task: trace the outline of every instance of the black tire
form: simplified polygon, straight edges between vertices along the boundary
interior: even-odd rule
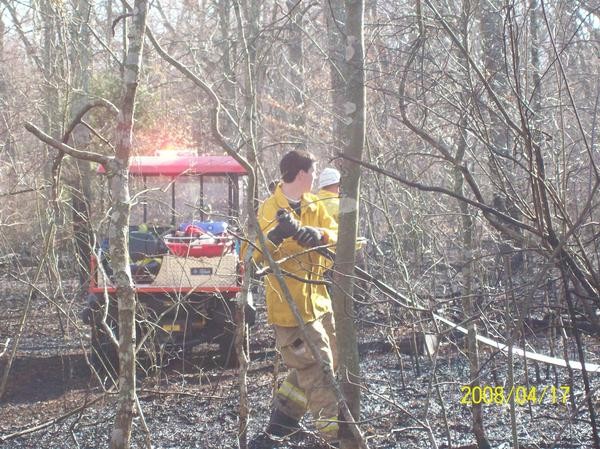
[[[91,324],[91,353],[90,360],[93,368],[104,386],[109,387],[117,383],[119,369],[118,364],[118,351],[116,346],[106,332],[102,323],[102,309],[93,310],[93,318]],[[114,320],[109,316],[106,323],[111,327],[118,338]]]
[[[117,383],[119,371],[118,348],[107,333],[102,322],[104,312],[101,305],[97,304],[92,310],[91,335],[91,355],[90,360],[94,369],[104,386],[109,387]],[[144,344],[137,354],[136,358],[138,374],[144,377],[156,371],[160,365],[158,360],[159,354],[153,334],[146,338]],[[117,339],[119,334],[118,330],[117,315],[117,308],[111,307],[107,319],[107,325],[111,328],[114,335]],[[136,323],[136,339],[141,340],[145,333],[153,332],[150,326],[144,326]]]
[[[215,310],[214,323],[216,336],[213,340],[218,344],[219,350],[219,354],[218,365],[224,368],[235,368],[239,366],[237,351],[235,340],[236,327],[235,318],[235,302],[230,300],[223,299],[219,299]]]
[[[224,329],[224,333],[216,338],[219,348],[219,357],[218,364],[224,368],[237,368],[239,365],[237,349],[235,342],[235,327],[232,329]]]
[[[139,373],[144,377],[150,375],[157,374],[163,366],[162,353],[156,332],[156,327],[154,324],[158,319],[154,313],[138,301],[137,307],[136,322],[136,344],[139,344],[143,339],[143,343],[136,355],[136,367]]]

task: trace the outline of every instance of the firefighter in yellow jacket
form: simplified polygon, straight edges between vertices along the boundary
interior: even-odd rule
[[[331,217],[339,222],[340,183],[341,177],[340,173],[336,168],[327,167],[320,173],[318,181],[318,190],[317,195],[321,201],[322,201]]]
[[[305,335],[318,349],[322,359],[335,369],[337,354],[331,301],[323,281],[323,272],[331,266],[331,261],[316,251],[307,251],[313,247],[328,244],[334,244],[337,240],[337,224],[318,197],[310,193],[314,179],[315,162],[310,153],[295,150],[286,154],[280,161],[282,181],[260,207],[258,214],[259,225],[266,238],[266,247],[254,253],[254,260],[259,263],[264,261],[263,251],[268,250],[275,260],[285,260],[280,263],[286,284],[305,324]],[[271,274],[265,279],[268,322],[274,327],[277,347],[290,371],[277,393],[269,424],[265,432],[251,442],[250,448],[277,447],[278,441],[300,430],[299,420],[310,410],[320,435],[327,441],[335,444],[338,437],[338,407],[336,395],[322,368],[315,359],[304,339],[297,322],[275,276]]]

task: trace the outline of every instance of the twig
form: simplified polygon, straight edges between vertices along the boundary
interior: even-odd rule
[[[0,358],[5,354],[8,348],[10,342],[10,338],[7,337],[7,338],[4,344],[4,348],[0,354]]]
[[[330,244],[328,245],[323,245],[304,249],[300,252],[295,253],[280,259],[275,262],[280,265],[285,262],[299,257],[305,254],[333,247],[336,245]],[[256,271],[255,275],[259,277],[272,273],[272,269],[268,266]]]
[[[426,431],[432,448],[437,448],[438,446],[434,435],[430,425],[426,422],[422,421],[396,402],[388,398],[369,389],[363,385],[356,384],[362,389],[402,412],[416,422],[420,427],[419,429]],[[353,382],[352,381],[348,379],[349,382]]]
[[[0,197],[4,197],[20,195],[21,194],[34,192],[38,192],[46,190],[49,186],[45,186],[43,187],[35,188],[31,188],[17,191],[13,191],[6,193],[0,194]]]
[[[41,424],[32,426],[20,431],[4,436],[0,436],[0,442],[5,442],[9,440],[42,430],[50,426],[54,425],[67,418],[77,413],[98,402],[106,396],[105,392],[98,397],[89,402],[86,402],[82,405],[64,414],[54,418]]]
[[[122,62],[115,54],[112,50],[102,38],[96,33],[95,29],[86,22],[86,25],[92,34],[98,41],[105,50],[110,54],[114,61],[118,66],[122,68]],[[113,31],[113,36],[114,34],[114,29]]]
[[[198,399],[218,399],[220,400],[227,398],[223,396],[211,395],[201,395],[179,391],[175,391],[173,392],[157,390],[144,389],[140,389],[137,393],[153,395],[174,396],[181,396],[190,397]]]
[[[147,449],[152,449],[151,433],[147,425],[139,399],[138,395],[136,393],[135,398],[135,404],[139,415],[142,428],[144,435],[144,442]]]

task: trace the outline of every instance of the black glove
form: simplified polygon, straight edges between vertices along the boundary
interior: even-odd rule
[[[304,247],[310,248],[318,246],[322,243],[322,232],[316,228],[309,226],[302,226],[294,237],[298,244]]]
[[[277,245],[281,244],[284,239],[291,237],[298,233],[300,226],[300,222],[293,217],[289,212],[284,209],[279,209],[277,213],[278,225],[267,234],[267,238]]]

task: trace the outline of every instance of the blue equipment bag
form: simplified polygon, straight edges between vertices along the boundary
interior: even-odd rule
[[[179,225],[178,230],[182,232],[186,230],[188,226],[192,225],[193,226],[199,228],[205,232],[209,233],[213,235],[218,235],[226,233],[228,227],[228,223],[223,221],[206,221],[194,220],[190,222],[183,223]]]

